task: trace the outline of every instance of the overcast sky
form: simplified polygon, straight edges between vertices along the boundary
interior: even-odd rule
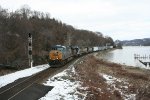
[[[111,36],[115,41],[116,39],[123,40],[128,40],[140,38],[150,38],[150,0],[0,0],[0,4],[2,8],[6,8],[11,11],[14,10],[21,8],[21,6],[26,4],[30,6],[31,10],[36,10],[50,13],[51,17],[53,17],[63,22],[73,26],[76,28],[80,29],[84,29],[92,31],[97,31],[101,32],[105,35]]]

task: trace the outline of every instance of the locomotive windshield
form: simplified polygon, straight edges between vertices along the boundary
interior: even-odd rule
[[[61,47],[57,48],[57,50],[62,51],[65,49],[63,48],[59,48]]]
[[[62,46],[55,46],[50,49],[52,50],[56,50],[63,51],[65,48]]]

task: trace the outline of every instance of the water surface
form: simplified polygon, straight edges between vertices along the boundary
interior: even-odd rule
[[[118,49],[104,53],[98,56],[106,60],[113,62],[127,65],[132,66],[141,67],[145,67],[144,65],[140,63],[137,59],[134,58],[134,55],[137,54],[143,57],[144,55],[144,57],[147,56],[146,60],[145,58],[141,58],[142,61],[150,61],[149,54],[150,56],[150,46],[125,46],[127,47],[123,47],[123,49]]]

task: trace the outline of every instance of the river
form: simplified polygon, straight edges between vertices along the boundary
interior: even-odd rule
[[[117,49],[107,52],[104,53],[99,55],[99,57],[112,62],[123,64],[125,65],[138,67],[147,68],[149,69],[150,67],[147,66],[147,67],[140,63],[139,60],[138,60],[134,58],[135,54],[137,54],[141,56],[142,57],[148,57],[146,58],[141,58],[142,61],[146,61],[150,62],[150,46],[124,46],[123,49]]]

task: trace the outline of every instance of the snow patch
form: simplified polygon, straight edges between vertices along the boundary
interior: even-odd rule
[[[49,68],[49,65],[47,64],[43,65],[41,65],[30,68],[23,70],[19,71],[9,74],[5,75],[0,77],[0,88],[10,83],[11,83],[20,78],[27,77],[37,73],[45,69]]]
[[[109,75],[103,74],[102,73],[103,78],[107,81],[105,82],[111,87],[107,89],[110,90],[112,92],[115,90],[119,91],[119,92],[123,98],[125,100],[136,100],[136,94],[130,94],[126,91],[122,89],[125,88],[123,89],[128,89],[129,83],[124,81],[125,80],[121,80]]]
[[[73,77],[67,74],[71,72],[74,73],[75,71],[74,72],[74,67],[72,64],[69,68],[58,74],[49,79],[46,83],[43,84],[49,86],[53,86],[55,87],[44,96],[45,97],[40,98],[40,100],[62,100],[60,99],[65,100],[74,100],[72,99],[78,100],[78,96],[77,93],[78,95],[77,87],[81,87],[80,86],[79,82],[76,81],[72,78]]]

